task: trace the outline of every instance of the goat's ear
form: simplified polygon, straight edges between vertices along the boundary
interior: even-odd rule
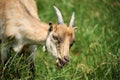
[[[77,28],[79,27],[74,27],[75,30],[79,29]]]
[[[78,29],[78,27],[73,27],[76,32]]]
[[[51,22],[49,24],[49,31],[50,33],[53,29],[53,26]]]

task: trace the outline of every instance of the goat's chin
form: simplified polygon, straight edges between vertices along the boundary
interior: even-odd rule
[[[67,63],[58,58],[56,61],[57,67],[61,68]]]

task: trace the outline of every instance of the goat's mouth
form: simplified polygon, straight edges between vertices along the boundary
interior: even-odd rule
[[[63,60],[59,58],[56,60],[57,67],[58,66],[60,68],[61,68],[66,64],[70,61],[65,59]]]

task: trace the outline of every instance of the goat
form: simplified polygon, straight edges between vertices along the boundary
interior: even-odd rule
[[[1,58],[2,64],[5,64],[8,59],[7,55],[8,55],[10,50],[12,49],[17,53],[27,53],[28,56],[30,56],[28,62],[32,66],[31,68],[33,71],[34,65],[34,58],[36,51],[36,45],[45,45],[48,51],[54,58],[58,67],[62,67],[63,66],[67,63],[69,62],[69,50],[72,45],[75,41],[75,37],[74,33],[75,29],[74,27],[75,13],[73,12],[70,22],[69,26],[68,26],[65,24],[61,13],[57,7],[53,6],[54,9],[58,19],[58,24],[54,24],[50,23],[48,24],[40,20],[37,13],[37,8],[34,0],[1,0],[0,3],[0,39],[1,43],[5,43],[10,41],[13,43],[9,43],[6,45],[2,46],[1,51]]]

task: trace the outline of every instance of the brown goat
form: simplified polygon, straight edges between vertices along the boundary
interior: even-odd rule
[[[53,7],[56,13],[58,20],[58,24],[51,24],[53,23],[48,24],[44,22],[40,21],[40,20],[37,13],[37,8],[34,0],[0,0],[0,39],[1,43],[5,43],[10,41],[13,43],[8,43],[7,45],[3,45],[1,49],[1,60],[4,65],[8,58],[7,55],[9,54],[9,50],[12,49],[17,53],[27,53],[30,57],[28,61],[28,63],[31,63],[32,67],[31,69],[33,69],[34,63],[34,57],[36,49],[36,45],[45,45],[47,49],[52,55],[55,59],[58,66],[61,67],[65,64],[69,62],[69,53],[70,45],[72,45],[73,44],[75,40],[74,31],[74,25],[75,13],[72,15],[69,26],[68,26],[65,24],[64,23],[61,13],[57,7]]]

